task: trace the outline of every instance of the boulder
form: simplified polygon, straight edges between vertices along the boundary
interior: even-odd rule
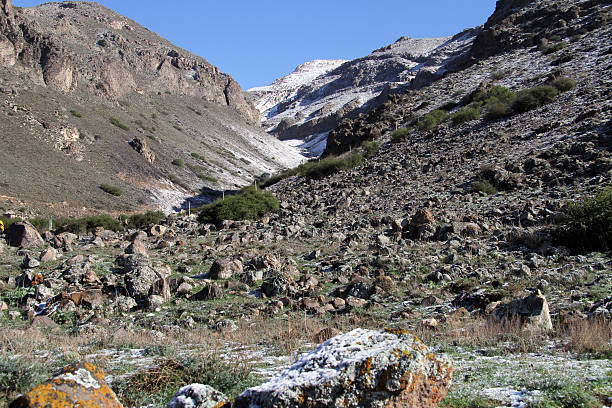
[[[212,283],[207,285],[200,291],[191,297],[192,300],[210,300],[219,298],[223,297],[223,290],[218,284]]]
[[[537,291],[522,299],[515,300],[507,304],[501,305],[494,309],[492,315],[499,319],[519,319],[524,325],[525,329],[532,330],[538,330],[549,331],[554,330],[549,312],[549,308],[548,303],[544,295],[538,289]]]
[[[170,402],[167,404],[166,408],[229,408],[231,405],[229,400],[225,395],[209,386],[200,384],[192,384],[187,386],[180,388]]]
[[[94,365],[86,362],[82,362],[66,366],[58,371],[53,377],[44,383],[35,387],[24,395],[20,396],[10,404],[8,408],[32,408],[55,407],[92,407],[121,408],[122,406],[115,394],[105,381],[105,374]]]
[[[261,385],[248,389],[238,396],[234,402],[234,408],[257,407],[261,408],[308,407],[408,407],[417,408],[436,407],[448,390],[453,369],[450,361],[434,354],[416,337],[401,331],[377,331],[356,329],[350,332],[328,340],[309,353],[304,354],[292,365]]]
[[[40,255],[40,262],[48,262],[55,261],[57,258],[57,252],[54,248],[50,247],[49,247],[42,251]]]
[[[125,249],[125,253],[128,254],[138,254],[146,256],[148,255],[146,247],[142,240],[136,239]]]
[[[243,270],[243,266],[241,260],[216,259],[211,266],[209,278],[214,279],[229,279],[236,274],[240,274]]]
[[[6,237],[9,245],[15,247],[29,248],[34,247],[42,247],[44,244],[42,237],[34,227],[28,223],[19,222],[11,225],[9,227],[6,231]]]

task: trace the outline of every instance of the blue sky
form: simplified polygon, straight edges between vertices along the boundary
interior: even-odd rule
[[[236,79],[244,89],[268,84],[277,78],[286,75],[301,63],[315,59],[352,59],[364,56],[404,35],[415,38],[451,36],[465,28],[482,25],[495,9],[495,0],[310,0],[306,1],[284,0],[213,0],[98,0],[99,3],[139,23],[177,45],[203,57]],[[29,7],[44,3],[37,0],[13,0],[14,6]]]

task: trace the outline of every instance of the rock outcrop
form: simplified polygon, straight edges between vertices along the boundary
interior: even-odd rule
[[[349,407],[404,407],[419,408],[436,407],[446,393],[451,380],[452,366],[448,360],[430,353],[428,349],[420,340],[409,334],[391,331],[384,332],[357,329],[326,341],[311,352],[303,355],[292,365],[262,385],[247,390],[238,396],[233,404],[235,408],[332,407],[344,406]]]
[[[92,364],[84,362],[64,367],[50,379],[44,383],[35,387],[25,394],[19,397],[10,404],[8,408],[58,408],[69,407],[96,408],[119,408],[123,407],[112,390],[104,380],[105,375],[99,368]]]
[[[553,327],[550,315],[548,303],[544,295],[539,290],[524,298],[515,300],[507,304],[498,306],[493,312],[494,316],[499,319],[506,319],[517,320],[524,324],[525,328],[529,330],[535,330],[552,331]]]

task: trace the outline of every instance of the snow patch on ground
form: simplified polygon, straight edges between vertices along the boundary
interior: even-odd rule
[[[330,132],[325,132],[316,134],[309,137],[305,140],[293,139],[282,141],[288,145],[298,149],[304,156],[313,158],[321,156],[325,150],[327,143],[327,137]]]

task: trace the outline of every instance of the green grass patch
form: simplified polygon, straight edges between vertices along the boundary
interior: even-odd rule
[[[79,112],[75,110],[71,110],[70,112],[74,117],[81,118],[82,116],[83,115],[79,113]]]
[[[217,183],[218,181],[219,180],[205,173],[206,169],[200,166],[194,165],[187,163],[186,165],[189,170],[193,173],[200,179],[203,181],[207,181],[213,183]]]
[[[25,393],[38,384],[44,381],[50,375],[49,368],[44,364],[34,364],[25,362],[23,358],[10,359],[7,355],[0,354],[0,406],[8,406],[8,404],[21,393]]]
[[[519,91],[516,96],[516,99],[513,104],[513,110],[517,113],[523,113],[537,108],[553,101],[559,95],[559,90],[552,86],[548,85],[545,85]]]
[[[484,193],[488,195],[492,195],[497,193],[497,190],[493,184],[489,181],[487,180],[481,179],[472,183],[471,188],[472,192],[480,192]]]
[[[217,224],[224,220],[256,220],[268,213],[278,212],[279,208],[279,203],[275,196],[268,192],[263,192],[252,186],[245,189],[237,195],[230,196],[223,199],[219,199],[212,203],[199,208],[200,213],[197,219],[202,223],[210,223]]]
[[[110,123],[117,127],[125,131],[129,131],[130,129],[130,128],[119,121],[120,120],[114,117],[110,117],[109,119]]]
[[[105,192],[114,196],[121,196],[122,194],[122,190],[118,187],[108,184],[102,183],[104,184],[100,184],[99,188],[103,190]]]
[[[184,167],[184,162],[183,160],[179,158],[175,158],[174,160],[173,158],[172,164],[178,167]]]
[[[576,82],[570,78],[565,77],[561,77],[556,79],[550,83],[550,85],[557,89],[560,92],[564,92],[572,90],[576,87]]]
[[[440,408],[493,408],[498,405],[495,401],[485,398],[478,396],[455,396],[449,395],[442,400],[440,404]]]

